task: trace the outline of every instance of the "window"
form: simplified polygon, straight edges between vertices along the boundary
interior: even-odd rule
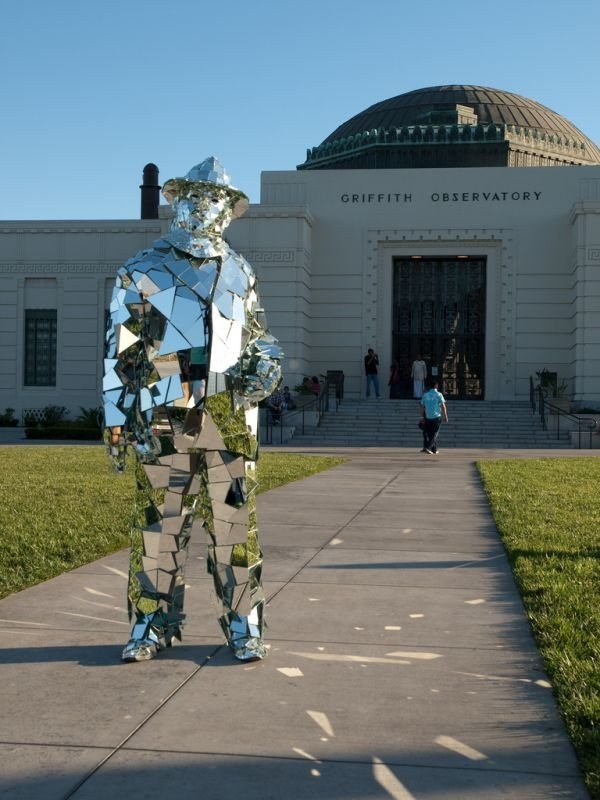
[[[25,313],[25,386],[56,386],[56,352],[57,330],[57,313],[55,309],[27,309]]]

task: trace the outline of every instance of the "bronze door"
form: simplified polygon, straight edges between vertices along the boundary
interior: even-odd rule
[[[429,376],[437,372],[440,389],[446,397],[456,399],[484,399],[485,339],[485,258],[479,257],[398,258],[394,260],[393,301],[393,358],[398,362],[403,379],[401,396],[412,397],[411,367],[413,361],[419,353],[427,364]]]

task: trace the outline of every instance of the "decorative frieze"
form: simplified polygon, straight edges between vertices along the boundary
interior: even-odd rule
[[[138,221],[135,225],[101,224],[83,224],[79,226],[65,226],[62,222],[54,226],[48,224],[44,225],[27,225],[5,222],[0,224],[0,235],[5,234],[90,234],[127,234],[150,233],[161,234],[163,230],[162,226],[154,224],[150,225]]]
[[[295,250],[282,250],[276,251],[258,250],[254,251],[244,252],[244,257],[251,263],[295,263]]]
[[[505,131],[505,138],[510,142],[539,155],[543,154],[547,157],[556,156],[581,163],[595,163],[593,156],[588,156],[584,141],[579,141],[566,137],[562,137],[557,134],[549,134],[541,133],[535,129],[511,125],[507,125]],[[544,159],[537,163],[546,163]]]
[[[70,264],[52,262],[50,263],[40,263],[0,264],[0,273],[5,274],[9,273],[18,275],[27,274],[60,274],[67,273],[71,274],[75,273],[84,274],[108,274],[113,275],[121,264],[121,262],[106,263]]]

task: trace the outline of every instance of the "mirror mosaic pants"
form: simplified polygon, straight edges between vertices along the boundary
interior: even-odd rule
[[[241,645],[251,637],[261,638],[264,624],[263,615],[265,601],[261,583],[262,555],[258,541],[255,507],[255,464],[248,456],[248,449],[240,445],[240,436],[228,436],[218,427],[209,411],[193,409],[182,414],[175,409],[163,408],[155,412],[153,423],[162,443],[162,454],[151,463],[136,463],[136,505],[133,525],[128,600],[130,618],[151,614],[160,621],[162,642],[168,647],[173,638],[181,639],[181,628],[184,622],[185,568],[190,541],[200,536],[208,540],[207,562],[220,608],[219,622],[229,645],[235,649],[237,642]]]

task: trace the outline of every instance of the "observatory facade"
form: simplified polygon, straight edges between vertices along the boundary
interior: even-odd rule
[[[257,270],[271,329],[286,353],[284,382],[293,386],[305,376],[343,369],[346,397],[363,393],[362,358],[370,346],[378,352],[383,376],[394,360],[399,364],[407,394],[411,361],[420,353],[450,399],[519,400],[529,396],[529,377],[543,368],[558,373],[572,399],[581,406],[600,403],[600,149],[568,120],[534,101],[507,92],[463,85],[424,88],[378,103],[344,123],[309,152],[297,169],[262,173],[261,200],[227,230],[230,242]],[[149,245],[169,227],[168,211],[157,204],[157,176],[152,170],[142,194],[143,219],[123,221],[2,222],[0,230],[0,411],[10,405],[18,413],[50,404],[66,406],[73,411],[98,404],[105,321],[115,270],[133,251]]]
[[[514,94],[475,86],[444,86],[418,90],[378,103],[344,123],[311,151],[296,171],[262,173],[261,203],[235,225],[234,241],[261,270],[272,324],[287,354],[286,369],[296,376],[342,369],[350,395],[359,396],[362,388],[362,356],[369,346],[377,350],[384,371],[396,360],[403,376],[403,393],[409,397],[410,365],[420,353],[450,398],[509,400],[528,396],[530,375],[544,368],[558,373],[573,399],[582,404],[600,400],[600,149],[569,121],[535,102]]]

